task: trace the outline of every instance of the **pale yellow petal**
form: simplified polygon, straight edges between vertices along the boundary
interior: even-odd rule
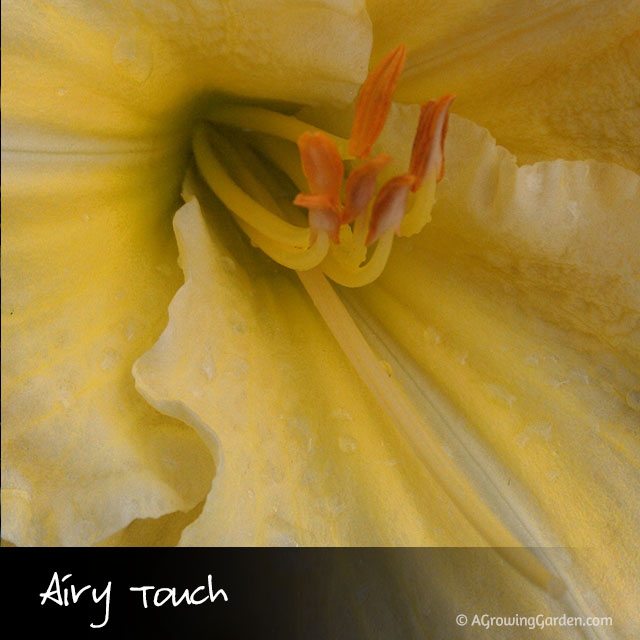
[[[161,411],[192,424],[215,453],[217,471],[202,516],[185,532],[183,543],[193,545],[335,545],[349,544],[442,545],[482,543],[400,440],[351,369],[305,295],[295,275],[276,266],[249,245],[228,222],[228,214],[212,203],[206,205],[208,223],[203,220],[195,198],[177,214],[175,224],[186,281],[171,304],[169,325],[155,346],[134,367],[138,388],[147,400]]]
[[[305,103],[323,100],[343,103],[351,99],[366,68],[370,44],[370,24],[361,2],[292,3],[287,9],[269,2],[202,3],[140,2],[7,2],[3,3],[2,41],[3,255],[2,265],[3,389],[3,537],[20,544],[90,544],[106,538],[135,518],[155,518],[170,511],[191,509],[206,495],[213,472],[211,456],[191,429],[150,409],[134,390],[131,363],[153,343],[166,322],[167,305],[180,282],[170,218],[176,209],[194,120],[219,100],[234,97]]]
[[[47,149],[58,148],[67,152],[86,141],[72,139],[81,134],[94,136],[109,150],[124,137],[139,140],[141,136],[168,132],[180,128],[193,113],[206,108],[213,97],[229,96],[306,103],[351,100],[366,71],[371,39],[369,20],[362,1],[278,4],[265,0],[237,0],[233,2],[118,1],[113,2],[63,3],[14,1],[3,3],[3,119],[21,125],[21,144],[40,145],[42,140],[33,136],[46,133]],[[52,139],[52,127],[70,138]]]
[[[202,510],[203,502],[187,512],[172,512],[159,518],[135,519],[130,525],[111,536],[101,541],[99,546],[140,547],[164,547],[177,545],[185,527],[199,517]]]
[[[640,513],[640,312],[638,247],[640,243],[640,177],[618,166],[591,162],[552,162],[518,168],[512,155],[496,146],[490,134],[469,122],[452,116],[447,148],[447,173],[440,186],[432,223],[415,239],[398,241],[382,279],[363,291],[348,292],[351,299],[408,381],[424,391],[414,396],[420,405],[430,402],[429,383],[445,395],[444,405],[460,419],[459,436],[490,473],[500,491],[541,543],[567,547],[557,558],[556,569],[564,578],[582,611],[613,615],[620,637],[632,637],[640,583],[633,567],[639,565]]]
[[[211,458],[190,429],[161,417],[136,394],[130,372],[132,363],[162,329],[170,296],[178,285],[175,250],[169,226],[161,224],[176,185],[174,176],[148,173],[150,165],[165,163],[169,170],[175,165],[175,150],[169,146],[154,153],[87,157],[7,153],[3,155],[3,219],[2,304],[3,340],[2,381],[3,536],[20,544],[90,544],[107,536],[137,517],[156,517],[169,511],[191,509],[206,492],[213,472]]]
[[[558,158],[607,160],[637,170],[640,166],[640,7],[635,0],[573,0],[569,1],[545,0],[534,5],[516,0],[399,0],[391,5],[383,0],[371,0],[368,4],[374,25],[374,62],[400,42],[408,44],[407,64],[397,94],[398,99],[405,102],[420,102],[447,93],[457,94],[454,111],[489,129],[499,142],[516,154],[520,162]]]

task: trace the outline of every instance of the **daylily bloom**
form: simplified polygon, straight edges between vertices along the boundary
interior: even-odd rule
[[[510,559],[533,583],[555,574],[566,586],[564,605],[583,615],[613,615],[616,634],[633,636],[638,584],[640,521],[640,294],[640,125],[638,9],[635,3],[544,2],[534,16],[524,3],[496,0],[478,3],[427,0],[318,2],[148,3],[8,2],[3,3],[3,394],[2,499],[4,540],[21,545],[90,545],[95,544],[500,546],[564,547],[560,553]],[[557,611],[545,594],[518,582],[526,601]]]

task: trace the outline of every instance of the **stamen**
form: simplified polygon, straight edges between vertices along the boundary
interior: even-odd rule
[[[386,56],[369,74],[356,101],[354,121],[349,141],[325,132],[294,117],[259,107],[237,104],[218,105],[208,115],[208,121],[224,126],[219,131],[199,129],[194,138],[194,153],[200,174],[256,246],[285,266],[305,271],[320,263],[325,273],[335,281],[348,286],[359,286],[371,282],[382,272],[390,253],[394,235],[409,235],[419,232],[428,221],[435,198],[435,183],[442,177],[444,168],[443,149],[452,95],[423,104],[408,171],[387,181],[375,197],[377,177],[393,159],[385,153],[370,158],[371,149],[382,131],[390,110],[393,94],[406,59],[406,46],[400,45]],[[344,160],[349,160],[350,173],[345,181]],[[291,142],[296,142],[298,149],[295,161]],[[300,191],[295,198],[285,198],[290,191]],[[228,134],[224,127],[234,128],[233,137]]]
[[[303,171],[308,182],[313,195],[323,195],[336,211],[340,208],[340,191],[344,174],[344,168],[341,156],[335,144],[328,136],[321,132],[305,132],[298,140],[298,144]]]
[[[299,278],[326,324],[357,373],[414,451],[419,459],[478,533],[519,572],[534,584],[542,588],[555,597],[561,597],[565,587],[561,579],[552,573],[507,530],[502,522],[475,492],[409,399],[395,383],[369,345],[340,299],[319,268],[298,273]]]
[[[298,190],[302,191],[308,187],[308,183],[302,170],[298,146],[287,141],[279,139],[260,133],[251,136],[251,146],[266,158],[276,167],[285,174],[286,174]]]
[[[194,135],[193,150],[200,173],[214,192],[225,205],[229,209],[248,225],[267,237],[277,242],[285,243],[299,249],[307,249],[311,243],[311,231],[307,228],[302,228],[288,223],[262,206],[252,198],[239,186],[232,179],[209,145],[203,128],[199,128]]]
[[[245,131],[253,131],[265,133],[296,143],[300,136],[307,132],[320,132],[321,130],[314,126],[297,119],[297,118],[263,108],[239,104],[237,105],[220,105],[211,110],[207,115],[207,119],[211,122],[240,128]],[[338,136],[323,132],[328,137],[336,144],[341,156],[348,157],[348,141]]]
[[[311,229],[315,232],[322,230],[326,232],[334,243],[339,243],[339,235],[341,224],[339,211],[326,195],[318,195],[298,194],[293,204],[307,208],[309,212],[308,218]]]
[[[405,215],[407,199],[415,179],[412,175],[406,174],[391,179],[383,186],[375,200],[373,207],[369,231],[366,241],[368,247],[390,228],[397,233]]]
[[[394,233],[390,230],[378,240],[369,259],[363,265],[361,259],[349,260],[349,255],[343,255],[341,250],[343,243],[338,247],[334,246],[322,265],[322,270],[328,278],[340,285],[351,288],[362,287],[375,281],[383,272],[389,257],[393,243]]]
[[[399,235],[403,237],[409,237],[420,232],[431,219],[431,212],[435,203],[436,195],[436,182],[435,177],[426,181],[412,198],[400,226]]]
[[[405,45],[400,45],[388,54],[368,76],[363,85],[356,102],[354,120],[348,148],[352,156],[362,159],[367,157],[384,126],[390,110],[393,94],[402,71],[406,56],[406,49]]]
[[[415,176],[416,180],[412,188],[413,193],[419,189],[426,175],[431,171],[436,171],[436,181],[440,181],[444,174],[444,145],[448,124],[449,107],[454,99],[453,95],[448,94],[437,100],[432,100],[422,105],[419,122],[412,149],[409,173]]]
[[[329,249],[330,243],[326,233],[316,233],[313,244],[305,249],[299,249],[276,241],[258,232],[234,215],[235,221],[242,230],[251,240],[253,244],[278,263],[290,269],[298,271],[303,271],[314,268],[324,261]]]
[[[368,77],[357,100],[350,142],[318,130],[294,117],[247,105],[220,105],[209,114],[209,120],[241,130],[248,143],[230,140],[199,127],[192,143],[199,173],[253,243],[279,263],[298,271],[300,280],[355,370],[427,468],[482,537],[534,583],[552,591],[560,591],[563,583],[523,548],[473,490],[405,394],[397,387],[358,329],[324,275],[346,286],[362,286],[377,279],[387,263],[395,233],[416,233],[426,224],[434,199],[435,183],[442,178],[444,167],[443,150],[452,95],[423,105],[408,172],[385,183],[371,207],[378,173],[392,160],[384,153],[355,168],[345,183],[345,207],[340,194],[344,173],[342,158],[367,159],[387,119],[393,94],[407,54],[404,45],[391,52]],[[291,168],[290,146],[288,141],[297,142],[311,194],[299,194],[294,202],[309,209],[309,227],[296,226],[284,218],[298,219],[279,204],[279,198],[288,190],[290,177],[292,194],[301,186],[300,168]],[[201,183],[190,170],[183,186],[185,198],[196,195]],[[260,172],[269,171],[271,160],[289,176],[260,179]],[[259,148],[267,137],[271,139],[264,155],[248,153],[247,145]],[[412,208],[405,214],[409,192],[416,194]],[[248,167],[242,167],[241,151],[247,155]]]
[[[393,159],[385,153],[375,157],[353,170],[350,174],[345,185],[345,206],[342,218],[344,223],[349,223],[357,219],[366,209],[375,194],[377,174]]]
[[[338,150],[334,142],[322,132],[306,132],[298,139],[298,144],[303,171],[311,190],[311,195],[305,194],[298,194],[293,204],[309,208],[309,222],[312,229],[317,230],[322,229],[328,233],[333,242],[338,242],[342,215],[342,208],[340,192],[344,173],[344,166]]]

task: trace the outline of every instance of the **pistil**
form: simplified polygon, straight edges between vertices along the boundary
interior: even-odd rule
[[[352,131],[348,140],[321,130],[296,118],[259,107],[240,105],[224,105],[213,110],[208,121],[197,130],[192,143],[198,171],[255,246],[281,264],[297,271],[301,282],[357,374],[363,380],[426,467],[440,483],[463,514],[489,544],[498,548],[508,561],[533,582],[554,593],[561,592],[562,583],[522,547],[474,491],[431,433],[421,416],[376,357],[327,279],[352,288],[372,283],[385,268],[395,237],[417,234],[430,219],[437,184],[444,176],[444,147],[452,95],[422,104],[408,169],[390,178],[378,189],[378,176],[392,165],[393,159],[385,153],[371,155],[385,124],[407,54],[403,45],[390,52],[368,76],[356,101]],[[185,184],[185,193],[192,193],[193,177],[190,173]],[[291,164],[295,142],[301,167]],[[290,200],[282,205],[282,193],[290,193]],[[350,169],[345,182],[345,163]]]
[[[388,371],[369,345],[333,288],[319,269],[297,273],[302,283],[317,309],[358,375],[367,386],[381,407],[390,418],[425,467],[447,493],[449,497],[484,540],[498,551],[508,563],[531,582],[557,598],[564,594],[565,586],[562,580],[546,568],[529,550],[525,549],[476,493],[439,442],[416,408],[389,375]]]

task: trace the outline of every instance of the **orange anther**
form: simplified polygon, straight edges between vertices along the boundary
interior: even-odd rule
[[[292,204],[309,209],[324,209],[334,211],[337,215],[339,212],[338,206],[337,208],[334,202],[325,194],[307,194],[299,193],[294,200]]]
[[[406,45],[400,45],[390,52],[367,77],[362,87],[356,102],[354,121],[349,142],[349,153],[355,157],[361,159],[365,158],[370,154],[372,146],[377,139],[384,126],[391,106],[392,98],[406,58]]]
[[[432,100],[422,105],[419,122],[412,149],[409,173],[415,176],[415,182],[412,188],[413,193],[418,190],[428,172],[432,170],[437,170],[436,180],[440,181],[444,174],[444,145],[448,124],[449,108],[455,96],[448,94],[437,100]]]
[[[397,232],[405,215],[407,198],[415,180],[414,175],[405,174],[391,179],[380,189],[373,206],[369,230],[366,242],[367,247],[377,240],[389,229],[393,229]]]
[[[341,225],[341,219],[342,207],[340,193],[344,172],[342,160],[335,143],[325,134],[321,132],[304,132],[298,140],[298,146],[300,153],[303,172],[309,184],[311,194],[297,194],[293,204],[309,208],[309,225],[315,231],[324,230],[334,243],[339,242],[339,229]]]
[[[323,195],[327,197],[334,207],[338,208],[340,204],[340,190],[344,173],[344,169],[341,157],[336,145],[327,135],[321,132],[305,132],[300,137],[297,144],[300,152],[302,168],[313,195]]]
[[[345,185],[345,207],[342,216],[343,223],[349,223],[355,220],[364,211],[375,194],[377,174],[393,159],[388,154],[382,154],[371,159],[364,164],[354,169],[350,174]]]
[[[318,194],[319,195],[299,194],[294,200],[293,204],[309,209],[309,226],[314,232],[325,231],[331,240],[338,245],[339,242],[339,233],[341,222],[339,209],[328,199],[326,195]],[[315,235],[311,238],[315,239]]]
[[[341,223],[339,218],[332,209],[313,208],[309,210],[309,224],[311,229],[315,232],[322,231],[326,232],[331,241],[336,244],[339,244],[339,239]]]

